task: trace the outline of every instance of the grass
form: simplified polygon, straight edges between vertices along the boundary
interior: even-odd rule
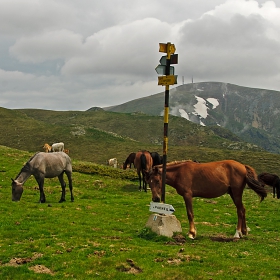
[[[228,195],[211,200],[199,198],[194,199],[194,210],[196,227],[198,232],[195,240],[187,239],[188,222],[183,201],[171,187],[167,186],[166,202],[174,206],[177,219],[181,222],[183,232],[175,234],[173,238],[158,236],[145,226],[151,214],[148,207],[152,194],[138,191],[138,183],[132,171],[125,171],[73,160],[74,171],[73,180],[75,202],[71,203],[68,190],[65,203],[58,203],[61,190],[57,179],[45,179],[46,204],[38,204],[39,192],[33,176],[25,183],[22,199],[17,203],[11,201],[11,178],[15,177],[24,163],[32,155],[27,152],[0,146],[0,269],[1,279],[155,279],[280,279],[279,253],[280,229],[279,200],[273,198],[271,194],[260,204],[258,197],[252,190],[246,189],[244,193],[244,202],[246,209],[247,223],[251,230],[247,236],[239,240],[233,240],[237,220],[235,207]]]

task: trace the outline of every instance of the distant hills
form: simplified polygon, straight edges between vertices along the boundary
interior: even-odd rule
[[[221,128],[229,130],[243,141],[252,143],[272,153],[280,153],[280,125],[279,121],[280,115],[280,92],[271,90],[250,88],[227,83],[211,82],[202,82],[182,85],[170,90],[169,104],[170,110],[170,114],[176,116],[186,119],[196,124],[207,127],[216,133],[221,136],[224,132]],[[163,115],[164,99],[164,92],[142,98],[136,99],[126,103],[106,108],[102,108],[107,111],[127,113],[140,112],[150,115],[157,116]]]
[[[145,114],[141,112],[125,113],[113,112],[94,107],[86,111],[56,111],[36,109],[11,109],[0,108],[0,145],[31,152],[43,151],[43,145],[46,143],[50,144],[61,141],[65,143],[65,148],[70,149],[70,155],[73,159],[105,164],[109,158],[117,157],[120,163],[124,162],[129,153],[145,149],[162,153],[163,133],[163,117]],[[262,152],[261,148],[253,144],[242,141],[232,132],[219,126],[205,126],[199,125],[177,116],[169,116],[168,143],[168,160],[196,159],[200,161],[205,161],[229,158],[236,158],[236,151],[245,152]]]

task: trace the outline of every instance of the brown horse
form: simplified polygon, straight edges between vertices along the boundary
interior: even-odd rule
[[[141,191],[141,174],[142,172],[143,189],[146,193],[147,191],[147,184],[145,178],[145,172],[146,172],[152,168],[153,161],[151,155],[148,151],[143,150],[136,153],[134,162],[134,166],[136,167],[139,180],[139,191]]]
[[[275,199],[275,189],[277,192],[277,197],[279,200],[280,196],[280,181],[279,177],[275,174],[266,173],[262,173],[258,175],[258,179],[262,184],[267,185],[273,187],[273,196]]]
[[[46,142],[43,147],[43,148],[46,153],[51,152],[52,147],[48,144]]]
[[[190,161],[188,161],[177,163],[166,164],[166,183],[176,189],[177,193],[183,197],[185,202],[189,224],[189,237],[193,239],[196,235],[196,231],[194,223],[194,219],[192,201],[192,197],[214,198],[229,193],[236,207],[237,211],[238,220],[236,232],[234,236],[236,238],[242,237],[242,234],[247,234],[247,230],[245,216],[245,209],[242,200],[242,195],[246,184],[260,196],[262,200],[268,195],[263,187],[257,180],[257,176],[253,168],[247,165],[242,164],[233,160],[225,160],[223,161],[205,163],[197,163]],[[159,202],[161,197],[162,181],[162,165],[156,166],[151,171],[146,173],[146,179],[152,191],[152,200],[155,202]]]
[[[134,162],[136,154],[137,153],[130,153],[129,155],[123,164],[123,169],[126,170],[128,165],[130,166],[130,170],[131,168],[131,164],[133,164],[135,168]]]

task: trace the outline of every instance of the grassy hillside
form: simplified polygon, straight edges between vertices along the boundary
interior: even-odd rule
[[[70,154],[72,158],[103,164],[110,158],[117,157],[120,163],[124,161],[129,153],[137,151],[141,149],[145,149],[162,153],[163,127],[163,118],[159,116],[151,116],[140,113],[131,113],[131,114],[108,112],[102,110],[81,112],[82,111],[69,111],[65,112],[31,109],[9,110],[0,107],[0,129],[6,133],[0,134],[0,144],[6,146],[32,152],[41,151],[44,143],[65,142],[65,148],[70,149]],[[199,160],[205,160],[204,152],[208,149],[223,149],[227,152],[234,151],[261,151],[258,147],[242,142],[233,134],[229,131],[221,128],[200,126],[178,117],[170,117],[169,122],[168,160],[178,160],[192,158]],[[218,152],[214,152],[217,154],[216,159],[219,159]]]
[[[74,159],[73,188],[75,201],[71,203],[68,188],[65,203],[58,203],[61,190],[57,179],[45,179],[46,204],[38,204],[39,192],[33,176],[25,184],[21,201],[16,203],[11,201],[11,179],[17,174],[24,163],[28,160],[32,153],[0,146],[0,269],[1,279],[25,280],[34,279],[146,279],[213,279],[217,280],[232,279],[279,279],[279,200],[273,199],[271,194],[261,203],[253,191],[245,189],[243,198],[246,209],[247,223],[251,230],[250,234],[239,240],[233,240],[237,220],[235,207],[228,194],[212,200],[199,198],[194,199],[194,212],[197,237],[194,241],[187,238],[188,224],[183,200],[170,186],[166,188],[166,202],[174,205],[176,218],[180,221],[183,233],[175,233],[173,238],[158,236],[145,227],[150,216],[149,207],[151,193],[138,192],[138,182],[121,176],[131,171],[119,170]],[[270,168],[276,168],[279,160],[275,155],[249,152],[245,154],[236,152],[236,156],[243,157],[243,161],[250,161],[253,166],[265,165]],[[222,156],[218,151],[202,148],[197,154],[209,160],[215,156]],[[229,157],[232,153],[223,156]]]

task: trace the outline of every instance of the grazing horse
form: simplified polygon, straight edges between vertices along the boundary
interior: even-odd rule
[[[49,153],[39,152],[29,159],[15,179],[12,179],[12,201],[19,201],[22,195],[23,189],[23,185],[32,174],[34,176],[39,186],[40,194],[40,202],[44,204],[46,200],[43,188],[44,188],[44,179],[58,177],[61,185],[62,191],[61,198],[59,202],[65,201],[65,192],[66,184],[63,178],[63,174],[65,173],[68,179],[71,196],[71,201],[74,201],[72,190],[72,167],[71,160],[69,156],[63,152]]]
[[[110,159],[109,159],[107,163],[108,163],[109,166],[114,166],[112,167],[117,168],[117,158],[112,158]]]
[[[134,162],[136,154],[137,153],[130,153],[129,155],[123,164],[123,169],[126,170],[128,165],[130,166],[130,170],[131,169],[131,165],[132,163],[135,168]]]
[[[162,160],[161,156],[156,152],[152,152],[149,154],[151,154],[153,161],[153,165],[151,166],[159,165],[163,163]]]
[[[280,196],[280,181],[279,177],[275,174],[266,173],[262,173],[258,175],[258,179],[262,184],[267,185],[273,187],[273,196],[275,199],[275,189],[277,192],[277,197],[279,200]]]
[[[134,162],[134,166],[136,167],[139,180],[139,191],[141,191],[141,174],[142,172],[143,189],[146,193],[147,191],[147,184],[145,178],[145,172],[146,172],[152,168],[153,161],[151,156],[150,152],[144,150],[136,153]]]
[[[43,147],[43,148],[46,153],[51,152],[52,148],[49,144],[45,143]]]
[[[194,224],[193,205],[193,197],[214,198],[221,196],[227,193],[230,195],[236,207],[238,219],[236,232],[234,236],[236,238],[242,237],[242,234],[247,234],[247,229],[245,215],[245,209],[242,200],[242,195],[246,184],[259,195],[262,201],[267,195],[266,191],[257,179],[257,175],[255,171],[252,167],[240,163],[233,160],[224,160],[222,161],[203,163],[197,163],[190,161],[171,163],[166,165],[166,183],[176,189],[177,193],[184,198],[189,224],[189,231],[188,236],[193,239],[196,237],[196,229]],[[162,165],[156,166],[153,169],[146,173],[146,179],[152,191],[152,200],[155,202],[160,202],[162,186]]]
[[[52,144],[51,151],[54,152],[63,152],[64,150],[64,143],[62,142],[58,142],[60,143],[56,143]]]
[[[50,144],[45,143],[43,147],[43,148],[45,151],[46,152],[60,152],[64,151],[64,143],[62,142],[58,142],[60,143],[55,143],[51,145],[53,146],[48,145]]]

